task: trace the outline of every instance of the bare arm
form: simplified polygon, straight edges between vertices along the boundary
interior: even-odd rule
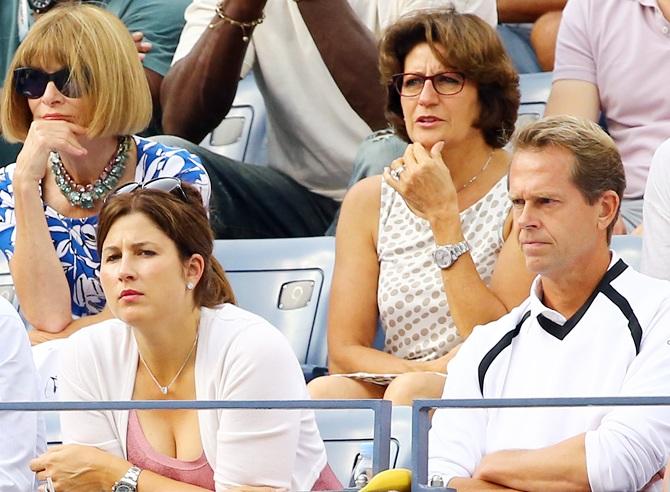
[[[377,286],[379,274],[379,267],[376,253],[377,227],[379,219],[380,197],[380,178],[376,176],[359,181],[348,193],[343,203],[336,236],[336,263],[330,302],[328,336],[329,364],[331,373],[343,373],[361,371],[377,373],[402,373],[414,371],[444,371],[447,363],[431,362],[420,362],[405,360],[372,348],[376,330],[378,313],[377,304]]]
[[[568,0],[497,0],[499,22],[506,23],[512,23],[533,22],[542,15],[551,11],[561,11],[565,6]]]
[[[553,83],[549,98],[545,112],[545,116],[567,114],[581,117],[589,119],[593,121],[598,121],[600,108],[599,105],[599,96],[597,86],[589,82],[578,80],[558,80]]]
[[[475,326],[494,321],[507,313],[527,297],[532,277],[525,267],[525,262],[514,231],[509,233],[497,261],[491,285],[487,285],[481,278],[469,253],[462,255],[450,268],[442,270],[441,274],[452,317],[461,335],[467,337]],[[430,222],[436,245],[455,244],[464,240],[459,213],[457,196],[449,172],[438,151],[434,148],[431,154],[419,144],[411,144],[403,157],[405,170],[397,181],[386,172],[384,176],[385,181],[400,193],[415,213]],[[511,225],[511,219],[507,219],[508,232]]]
[[[372,33],[363,25],[354,11],[346,0],[311,0],[298,3],[299,9],[325,64],[340,90],[353,109],[374,131],[388,126],[384,115],[385,92],[380,80],[377,62],[377,46]]]
[[[124,459],[92,446],[73,444],[51,447],[47,452],[30,462],[30,468],[37,473],[38,480],[46,480],[47,476],[51,477],[56,490],[111,490],[115,483],[122,478],[128,469],[133,465]],[[148,470],[142,470],[138,482],[138,489],[143,492],[162,491],[168,490],[178,492],[196,492],[208,490],[200,487],[167,478]]]
[[[454,478],[449,482],[448,486],[455,489],[459,492],[477,492],[500,491],[513,491],[516,489],[512,489],[497,484],[478,479],[468,478]]]
[[[473,477],[520,490],[567,491],[591,491],[586,466],[585,435],[581,434],[550,446],[533,450],[506,450],[490,454],[484,457],[478,466]]]
[[[14,194],[16,209],[16,238],[14,254],[9,264],[17,295],[21,303],[21,309],[28,322],[37,329],[53,333],[59,332],[72,320],[70,292],[60,261],[52,244],[40,198],[37,184],[30,185],[14,179]]]
[[[189,54],[174,65],[165,77],[161,88],[162,118],[163,129],[166,133],[180,136],[194,142],[198,142],[223,119],[230,109],[236,92],[242,65],[248,44],[243,39],[241,27],[223,21],[215,14],[211,21],[216,27],[206,29]],[[226,3],[225,10],[226,15],[240,22],[249,22],[261,17],[266,0],[232,0]],[[246,28],[247,35],[251,34],[251,28]]]
[[[32,345],[34,345],[55,339],[65,338],[85,327],[97,323],[113,318],[113,316],[107,307],[102,312],[95,314],[72,320],[62,331],[54,333],[38,329],[31,330],[28,334]]]
[[[515,228],[507,237],[496,263],[490,286],[481,279],[470,254],[462,255],[450,268],[442,270],[441,274],[444,288],[447,295],[452,316],[461,336],[467,337],[477,325],[485,324],[500,318],[524,300],[527,296],[533,276],[527,270]],[[437,219],[432,223],[436,244],[453,244],[464,240],[459,221],[443,221]],[[507,219],[511,228],[511,217]]]
[[[54,248],[47,224],[40,194],[40,182],[46,174],[47,161],[50,149],[65,153],[82,155],[85,151],[78,142],[75,135],[84,133],[84,129],[70,123],[60,122],[39,121],[32,123],[25,143],[18,157],[13,179],[13,187],[15,203],[16,238],[14,254],[9,264],[17,295],[21,303],[21,309],[29,323],[38,329],[50,332],[58,332],[65,328],[72,320],[71,311],[71,294],[61,263]]]

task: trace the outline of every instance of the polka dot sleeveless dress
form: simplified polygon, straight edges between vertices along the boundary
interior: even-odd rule
[[[377,250],[380,269],[377,297],[381,323],[385,331],[385,351],[398,357],[413,360],[433,360],[445,354],[462,340],[452,319],[439,268],[435,265],[432,255],[435,248],[435,243],[429,223],[413,214],[399,194],[382,181],[381,203]],[[462,231],[471,249],[471,255],[481,278],[488,284],[491,278],[496,260],[503,244],[503,228],[511,207],[507,194],[507,180],[506,175],[492,187],[487,194],[460,214]]]

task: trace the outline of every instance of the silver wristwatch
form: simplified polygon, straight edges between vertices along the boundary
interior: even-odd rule
[[[139,477],[142,470],[136,466],[132,466],[119,481],[116,482],[112,488],[112,492],[136,492]]]
[[[465,240],[458,243],[445,245],[441,246],[437,246],[433,254],[434,261],[439,268],[444,269],[451,267],[456,260],[470,249],[466,241]]]

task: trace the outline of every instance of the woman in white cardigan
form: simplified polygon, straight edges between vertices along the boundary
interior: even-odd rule
[[[234,306],[234,296],[222,269],[212,255],[212,234],[198,192],[173,178],[163,178],[150,183],[125,185],[105,205],[100,216],[97,245],[101,255],[101,281],[110,309],[117,319],[102,322],[71,336],[61,355],[60,393],[63,400],[213,400],[308,399],[300,366],[284,337],[265,320]],[[311,491],[339,485],[326,461],[325,451],[311,411],[292,410],[146,411],[65,412],[60,416],[65,445],[54,448],[32,462],[31,468],[55,490],[174,491],[221,490],[233,488],[266,487]]]

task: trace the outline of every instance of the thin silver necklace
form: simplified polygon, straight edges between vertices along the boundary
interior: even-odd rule
[[[193,344],[187,356],[179,369],[175,375],[167,385],[163,386],[159,382],[147,364],[138,349],[138,352],[140,360],[146,369],[149,374],[151,378],[163,395],[167,395],[170,387],[176,380],[179,376],[185,367],[187,363],[194,351],[197,344],[199,333],[196,333],[195,339]]]
[[[469,186],[473,183],[485,172],[491,161],[494,151],[493,149],[489,154],[487,159],[482,167],[478,173],[473,176],[464,184],[456,191],[457,193],[461,191]]]

